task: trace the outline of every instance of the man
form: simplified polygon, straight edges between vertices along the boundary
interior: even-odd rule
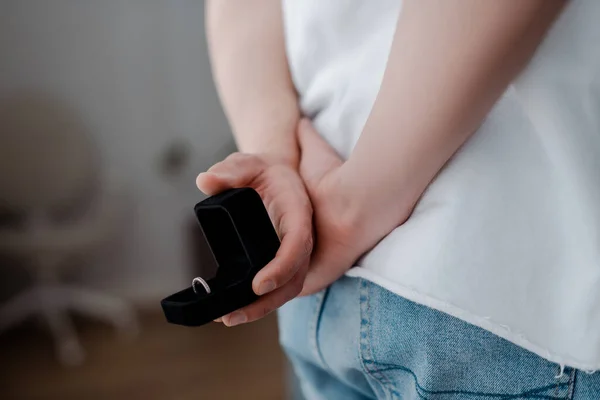
[[[597,118],[600,57],[598,49],[600,4],[594,1],[530,0],[481,1],[475,0],[282,1],[208,1],[207,28],[215,80],[240,151],[197,177],[200,190],[210,195],[232,187],[252,186],[259,192],[283,242],[276,258],[257,275],[253,283],[260,300],[221,319],[228,326],[254,321],[301,295],[282,309],[280,316],[281,338],[308,398],[557,398],[600,399],[600,377],[579,372],[600,367],[600,289],[600,124]]]

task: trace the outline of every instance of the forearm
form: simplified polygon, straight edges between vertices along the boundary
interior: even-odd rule
[[[400,17],[380,92],[361,136],[347,163],[343,167],[343,179],[359,203],[370,204],[371,208],[393,213],[395,218],[405,218],[431,181],[450,158],[478,127],[499,97],[530,58],[565,2],[558,0],[514,0],[492,1],[468,0],[406,0]]]
[[[248,153],[264,154],[277,157],[295,166],[299,163],[299,153],[296,134],[296,130],[300,115],[297,97],[290,75],[285,52],[283,27],[280,0],[253,0],[234,1],[211,0],[206,2],[206,26],[213,73],[219,95],[240,151]]]

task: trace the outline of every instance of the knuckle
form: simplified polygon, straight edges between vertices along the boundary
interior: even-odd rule
[[[308,215],[312,216],[313,212],[313,208],[312,203],[311,203],[309,198],[307,196],[302,206],[302,210]]]
[[[263,317],[271,313],[274,309],[274,307],[270,305],[265,305],[260,308],[260,313],[258,317],[259,318]]]
[[[261,161],[259,157],[253,154],[244,153],[240,152],[235,152],[230,155],[225,159],[235,165],[254,163],[258,165]]]
[[[309,257],[312,253],[314,246],[314,242],[313,238],[312,233],[311,231],[307,229],[303,234],[304,238],[301,245],[301,255],[302,259]]]
[[[207,172],[217,172],[227,168],[227,164],[225,162],[225,160],[221,161],[220,161],[214,164],[209,168]]]
[[[266,301],[260,301],[254,304],[247,308],[247,313],[249,321],[253,321],[258,320],[269,314],[274,311],[276,307],[273,303],[273,299]]]
[[[240,165],[246,164],[248,159],[248,155],[243,153],[237,152],[235,152],[226,157],[224,161],[221,162],[231,168],[240,168]]]
[[[266,167],[264,161],[259,156],[252,154],[236,152],[228,156],[224,161],[228,166],[228,168],[237,171],[243,171],[243,175],[248,179],[251,177],[255,177],[263,173]]]
[[[242,160],[246,158],[247,154],[246,154],[239,152],[234,152],[226,157],[225,161],[234,162]]]

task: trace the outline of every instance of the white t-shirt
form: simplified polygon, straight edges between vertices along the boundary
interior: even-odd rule
[[[526,70],[511,84],[475,135],[461,149],[428,188],[409,220],[390,234],[348,273],[374,282],[406,298],[447,313],[492,332],[551,361],[586,370],[600,370],[600,0],[572,0],[551,30]],[[293,79],[300,95],[302,111],[311,118],[317,130],[344,158],[349,156],[366,122],[381,83],[401,5],[400,0],[283,0],[287,52]]]

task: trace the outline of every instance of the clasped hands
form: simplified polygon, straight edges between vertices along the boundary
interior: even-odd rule
[[[230,188],[252,187],[259,193],[281,240],[281,246],[275,258],[257,274],[253,281],[253,289],[261,297],[251,304],[220,319],[227,327],[254,321],[261,318],[296,297],[313,294],[327,287],[343,275],[360,257],[406,219],[392,221],[384,210],[378,210],[368,206],[367,202],[369,195],[363,192],[345,168],[345,163],[334,150],[315,130],[307,119],[302,119],[298,125],[297,136],[301,154],[299,165],[293,165],[272,155],[234,153],[197,177],[197,187],[207,195],[213,195]]]

